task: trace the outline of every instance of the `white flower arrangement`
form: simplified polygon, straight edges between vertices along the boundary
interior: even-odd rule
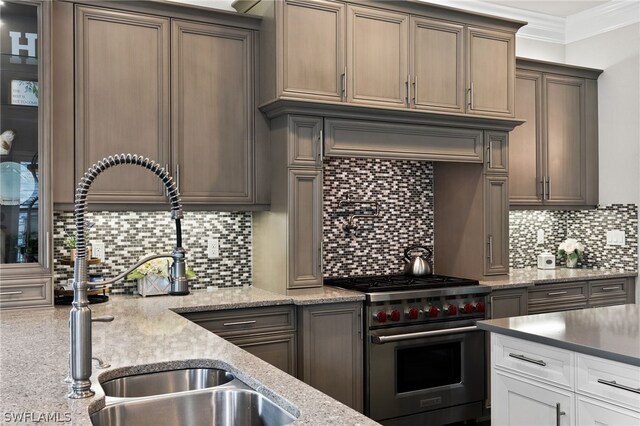
[[[559,244],[558,249],[558,254],[561,259],[565,259],[566,257],[567,266],[571,267],[575,267],[578,261],[582,259],[584,254],[585,248],[583,244],[574,239],[570,238]]]

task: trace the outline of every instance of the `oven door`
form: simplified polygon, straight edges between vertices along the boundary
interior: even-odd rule
[[[485,396],[485,343],[484,332],[467,323],[467,325],[429,331],[399,330],[371,331],[369,338],[367,360],[367,414],[375,420],[381,420],[455,406],[483,400]]]

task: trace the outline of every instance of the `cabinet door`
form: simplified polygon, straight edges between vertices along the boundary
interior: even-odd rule
[[[303,167],[306,166],[317,168],[322,168],[322,139],[323,119],[319,117],[315,117],[291,115],[288,118],[288,162],[289,166]]]
[[[344,85],[343,75],[345,71],[345,4],[319,0],[314,1],[302,0],[289,0],[283,3],[282,68],[282,91],[285,96],[296,96],[324,100],[339,101],[343,99]]]
[[[469,94],[467,112],[471,114],[490,115],[513,117],[515,77],[515,35],[511,33],[479,28],[469,27],[467,32],[468,48],[467,73]]]
[[[423,109],[456,112],[463,112],[465,93],[464,87],[463,44],[463,26],[456,24],[411,16],[411,40],[410,57],[412,82],[412,106],[418,109]]]
[[[348,6],[347,33],[347,102],[392,107],[401,107],[408,106],[408,26],[409,16],[404,14],[353,6]]]
[[[492,291],[490,297],[491,304],[490,311],[490,317],[493,319],[525,315],[527,314],[527,292],[525,288],[519,288],[521,289],[507,290],[502,290]]]
[[[122,153],[140,154],[156,161],[163,166],[169,162],[169,19],[79,6],[76,10],[76,33],[75,46],[76,68],[76,182],[90,166],[107,156]],[[161,181],[147,170],[133,165],[106,170],[94,183],[88,197],[90,201],[113,203],[137,202],[165,202],[165,188]]]
[[[584,95],[585,85],[585,79],[549,74],[544,74],[543,81],[544,126],[543,130],[546,165],[545,175],[547,180],[547,195],[546,204],[577,205],[586,203],[586,167],[585,120]]]
[[[583,426],[637,426],[640,422],[640,413],[622,408],[612,404],[606,403],[602,401],[578,395],[577,400],[576,420],[578,425]]]
[[[253,166],[253,44],[251,31],[219,26],[179,21],[174,21],[172,36],[172,109],[174,173],[178,182],[182,200],[188,203],[205,203],[240,204],[253,202],[254,185]]]
[[[506,374],[500,371],[496,371],[494,366],[494,371],[492,375],[492,396],[491,419],[492,425],[554,425],[569,426],[574,424],[574,397],[572,392],[535,382],[519,377]]]
[[[516,127],[509,135],[510,142],[509,151],[509,159],[512,167],[510,175],[510,205],[542,205],[543,188],[542,173],[542,123],[541,108],[542,86],[542,73],[523,70],[516,70],[515,118],[527,121],[521,125]]]
[[[290,170],[289,175],[289,223],[288,288],[322,287],[322,267],[321,263],[322,253],[322,172],[313,170]]]
[[[508,248],[509,243],[508,222],[508,189],[507,184],[508,180],[506,176],[485,176],[485,233],[486,237],[485,252],[485,275],[507,274],[509,269],[509,261]]]
[[[288,333],[279,335],[259,335],[239,338],[227,339],[232,343],[261,359],[293,376],[297,376],[296,347],[296,333]]]
[[[509,169],[508,160],[508,133],[496,131],[485,131],[484,134],[485,160],[485,172],[489,174],[507,174]]]
[[[301,344],[299,349],[300,375],[301,380],[352,408],[361,412],[363,408],[363,374],[362,303],[343,303],[311,306],[302,308],[301,324]]]

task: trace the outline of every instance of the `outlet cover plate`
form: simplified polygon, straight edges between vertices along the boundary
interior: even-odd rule
[[[219,258],[220,254],[219,253],[219,238],[209,238],[207,242],[207,257],[210,259],[214,259]]]
[[[608,246],[625,246],[625,231],[621,230],[611,230],[606,232],[606,242]]]
[[[97,258],[103,261],[105,260],[105,243],[101,241],[94,241],[91,243],[92,249],[92,254],[94,258]]]

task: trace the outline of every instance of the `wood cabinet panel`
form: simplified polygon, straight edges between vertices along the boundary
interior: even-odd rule
[[[287,147],[289,160],[288,165],[294,167],[303,167],[307,166],[317,168],[322,168],[322,140],[323,122],[322,118],[305,116],[291,115],[288,121],[288,139]]]
[[[508,141],[508,135],[506,132],[484,131],[484,142],[486,159],[485,160],[485,172],[491,174],[507,174],[509,170]]]
[[[544,153],[546,161],[546,169],[544,174],[547,178],[547,204],[586,204],[586,149],[584,129],[585,120],[584,95],[585,79],[545,74],[543,78],[545,117],[543,128],[546,152]]]
[[[299,329],[302,333],[299,351],[300,379],[310,385],[354,409],[363,412],[363,355],[361,303],[343,303],[311,306],[301,308],[301,325]]]
[[[206,329],[217,334],[222,337],[228,338],[243,337],[249,335],[291,331],[295,331],[296,327],[296,320],[294,307],[289,306],[275,306],[259,308],[228,310],[197,312],[181,314],[186,318],[192,321]]]
[[[412,16],[411,25],[410,73],[413,78],[412,85],[412,103],[415,108],[456,112],[464,112],[464,84],[463,25]]]
[[[496,115],[513,117],[515,74],[515,34],[505,32],[473,27],[467,27],[467,34],[468,41],[467,62],[468,87],[470,91],[467,112],[471,114]]]
[[[510,175],[510,200],[511,204],[532,205],[541,204],[543,192],[542,185],[542,142],[541,138],[542,132],[541,106],[542,88],[542,73],[517,69],[516,77],[515,118],[527,120],[524,124],[517,127],[509,133],[510,147],[509,158],[512,168]]]
[[[527,291],[524,287],[519,289],[505,290],[496,290],[491,292],[490,297],[490,317],[493,319],[525,315],[527,314]]]
[[[348,5],[347,13],[347,102],[387,106],[408,106],[408,35],[409,15],[374,9]]]
[[[528,296],[528,313],[531,314],[560,311],[585,308],[587,306],[588,294],[587,282],[572,282],[572,283],[537,285],[529,289]]]
[[[637,411],[633,411],[621,408],[615,405],[606,403],[595,399],[577,395],[576,424],[582,426],[637,426],[640,422],[640,413]]]
[[[282,70],[282,91],[285,96],[300,96],[309,98],[338,101],[343,99],[343,75],[345,71],[345,16],[346,6],[342,3],[324,1],[288,0],[283,3]]]
[[[0,309],[17,308],[27,308],[53,305],[53,285],[51,277],[34,277],[28,278],[24,277],[15,279],[9,279],[4,275],[0,284]]]
[[[175,165],[173,171],[178,181],[182,200],[187,203],[252,203],[254,194],[253,119],[253,56],[251,31],[180,21],[173,21],[172,88],[173,156]]]
[[[315,287],[322,286],[321,256],[322,238],[322,176],[320,171],[310,170],[290,170],[289,175],[289,256],[288,260],[289,266],[289,288]]]
[[[485,275],[507,274],[509,269],[509,246],[508,213],[509,209],[508,204],[508,189],[507,184],[508,180],[506,176],[492,176],[485,176],[485,233],[487,240],[486,248]]]
[[[100,159],[115,153],[128,153],[139,154],[152,159],[163,165],[169,163],[169,72],[169,19],[78,6],[76,10],[76,34],[75,47],[76,69],[76,182],[89,167]],[[164,202],[164,185],[150,172],[141,168],[131,166],[108,170],[96,180],[88,197],[89,201],[110,202]]]
[[[256,336],[228,339],[232,343],[270,364],[295,377],[297,376],[297,364],[296,349],[297,341],[295,332],[278,335]]]

